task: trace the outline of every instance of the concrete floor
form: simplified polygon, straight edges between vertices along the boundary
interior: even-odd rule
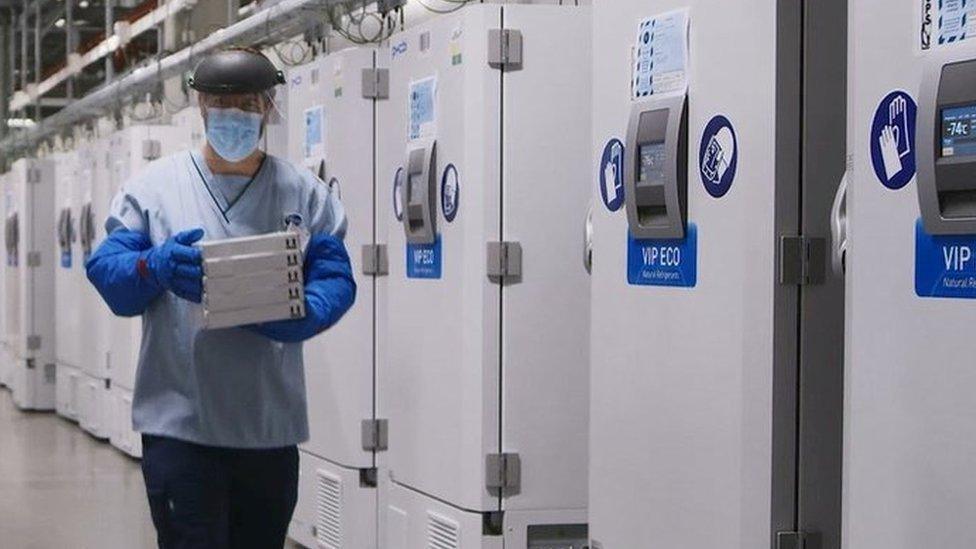
[[[74,424],[53,414],[19,412],[15,407],[9,392],[4,388],[0,393],[0,545],[5,549],[47,549],[57,547],[70,547],[82,549],[155,548],[155,534],[150,518],[139,464],[108,445],[89,436]]]
[[[48,549],[59,547],[78,549],[150,549],[156,547],[154,530],[146,501],[143,481],[138,461],[128,458],[107,444],[90,437],[76,425],[52,413],[24,413],[17,410],[7,389],[0,388],[0,549]],[[300,547],[287,543],[286,548]]]

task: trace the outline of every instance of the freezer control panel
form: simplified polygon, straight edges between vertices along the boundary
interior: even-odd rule
[[[929,234],[976,234],[976,58],[964,59],[941,59],[929,66],[919,102],[918,187],[920,208],[925,228]]]
[[[625,201],[630,232],[636,238],[684,238],[687,219],[687,96],[652,97],[634,103],[629,121],[626,148],[628,152],[624,168]]]
[[[401,194],[404,230],[408,244],[433,244],[436,240],[437,144],[433,140],[429,144],[412,148],[408,152],[406,168],[404,172],[404,190]]]

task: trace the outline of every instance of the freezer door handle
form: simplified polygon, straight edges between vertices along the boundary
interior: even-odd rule
[[[583,240],[583,265],[587,273],[592,274],[593,243],[594,230],[593,219],[593,207],[592,203],[588,207],[584,221]]]
[[[833,202],[830,215],[831,227],[831,260],[833,273],[839,277],[844,277],[846,270],[847,230],[847,193],[850,174],[846,171],[838,186]]]

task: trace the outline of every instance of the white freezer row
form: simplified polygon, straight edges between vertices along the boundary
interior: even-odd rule
[[[964,332],[976,319],[976,236],[976,50],[964,29],[945,27],[975,17],[956,4],[903,0],[795,4],[765,0],[596,0],[590,8],[491,4],[470,6],[395,35],[381,47],[341,50],[288,70],[286,90],[277,97],[285,122],[268,128],[267,150],[312,170],[340,194],[350,219],[346,241],[360,287],[357,303],[340,325],[305,345],[311,440],[303,445],[299,502],[289,535],[308,547],[371,549],[726,547],[910,548],[976,544],[968,518],[976,515],[976,482],[966,469],[976,454],[968,429],[974,416],[971,339]],[[56,249],[55,220],[103,216],[113,185],[139,169],[146,151],[163,154],[202,143],[198,114],[190,108],[164,126],[135,126],[88,143],[115,151],[57,194],[55,212],[29,182],[43,161],[21,161],[5,176],[8,255],[4,264],[3,359],[0,380],[19,390],[22,407],[57,407],[94,433],[138,450],[122,421],[140,339],[137,320],[84,322],[98,305],[87,300],[61,310],[63,294],[95,300],[78,266],[56,270],[58,312],[32,289],[49,283],[29,269],[35,249]],[[35,315],[48,306],[58,325],[57,349],[47,348]]]

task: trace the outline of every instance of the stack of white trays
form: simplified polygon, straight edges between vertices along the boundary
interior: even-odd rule
[[[299,319],[305,316],[304,297],[303,254],[300,234],[290,231],[257,236],[202,242],[197,245],[202,252],[204,276],[203,290],[204,324],[205,329],[216,329],[289,319]]]

